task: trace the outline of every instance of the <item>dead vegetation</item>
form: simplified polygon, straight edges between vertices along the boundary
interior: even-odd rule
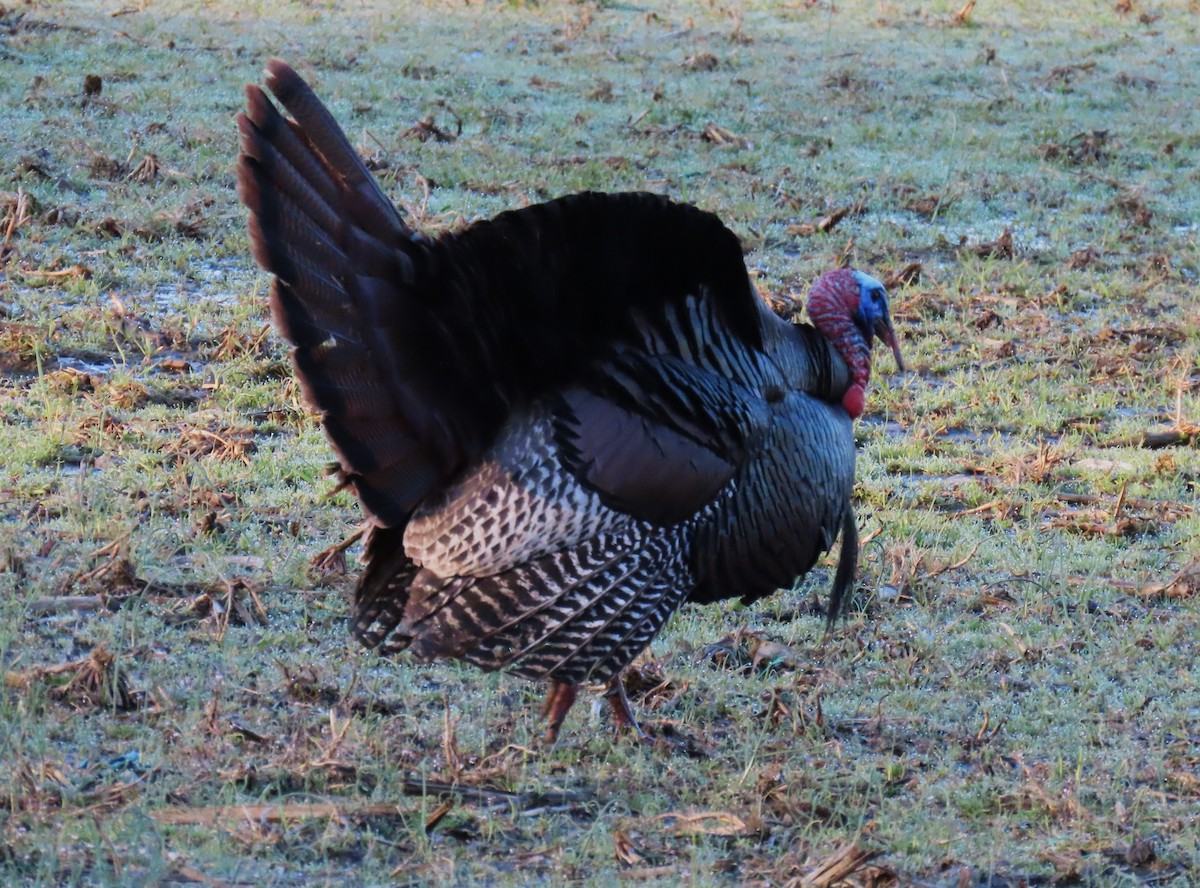
[[[1197,18],[1186,4],[1117,3],[1083,14],[1055,5],[802,4],[736,9],[667,3],[650,11],[606,4],[410,4],[404,21],[374,2],[338,13],[269,0],[252,23],[218,0],[202,23],[142,3],[107,11],[38,1],[0,10],[1,68],[14,160],[0,172],[0,742],[0,881],[27,884],[137,883],[296,884],[612,884],[619,881],[758,886],[1193,884],[1200,869],[1191,820],[1200,801],[1198,484],[1196,169]],[[623,680],[652,743],[614,741],[603,707],[576,706],[558,747],[546,749],[525,700],[541,689],[451,664],[388,663],[359,651],[345,631],[346,602],[358,570],[360,512],[324,469],[331,457],[270,326],[231,184],[233,106],[270,54],[299,56],[412,223],[436,233],[529,201],[586,188],[660,190],[718,212],[743,239],[756,285],[781,313],[797,314],[808,281],[829,264],[855,264],[886,282],[912,373],[876,372],[860,437],[861,581],[851,616],[827,633],[822,612],[830,568],[754,607],[687,609]]]

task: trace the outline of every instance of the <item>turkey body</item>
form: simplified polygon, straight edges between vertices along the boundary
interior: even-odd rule
[[[853,357],[820,332],[779,318],[767,308],[748,278],[737,239],[714,215],[649,194],[580,194],[509,212],[435,240],[409,230],[309,87],[283,62],[271,61],[266,83],[294,118],[286,121],[258,87],[249,87],[238,178],[256,259],[275,276],[270,302],[276,324],[292,345],[297,376],[338,454],[343,480],[357,493],[370,523],[351,629],[362,642],[385,652],[408,651],[420,661],[449,657],[551,683],[550,735],[554,737],[579,683],[610,682],[617,717],[632,721],[618,678],[682,604],[737,597],[748,603],[796,581],[842,533],[841,560],[831,599],[833,613],[853,579],[857,548],[851,504],[855,457],[851,417],[841,403],[854,378]]]

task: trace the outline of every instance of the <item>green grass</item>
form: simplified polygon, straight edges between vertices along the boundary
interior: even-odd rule
[[[165,2],[126,5],[37,0],[0,10],[0,606],[0,882],[128,885],[206,879],[213,884],[584,884],[819,885],[818,864],[849,844],[875,856],[845,877],[850,885],[1195,884],[1200,878],[1200,521],[1197,514],[1200,324],[1200,12],[1194,3],[981,3],[958,24],[959,3],[892,2],[699,4]],[[637,665],[636,704],[653,730],[683,739],[649,749],[613,738],[585,694],[553,749],[540,744],[536,687],[452,664],[389,663],[357,649],[344,629],[353,576],[322,573],[309,560],[356,528],[358,507],[324,475],[332,454],[304,405],[268,316],[234,190],[235,114],[268,56],[284,56],[310,78],[408,216],[432,232],[576,189],[654,189],[718,212],[743,240],[762,291],[795,297],[841,254],[881,277],[920,262],[920,278],[891,292],[911,373],[898,376],[881,355],[860,437],[858,512],[864,537],[860,609],[827,639],[815,610],[832,570],[748,609],[732,605],[682,611]],[[802,228],[849,204],[863,205],[826,234]],[[1174,431],[1172,446],[1143,447],[1145,434]],[[455,139],[418,138],[422,117]],[[284,818],[223,807],[272,804]],[[102,78],[101,94],[84,97],[86,74]],[[783,646],[751,665],[761,640]],[[1014,251],[988,249],[1009,230]],[[135,174],[153,153],[157,176]]]

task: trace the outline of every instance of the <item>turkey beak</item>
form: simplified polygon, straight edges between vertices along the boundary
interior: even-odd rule
[[[905,367],[901,353],[898,339],[889,316],[885,315],[876,321],[875,332],[877,337],[891,348],[899,371],[904,373]]]

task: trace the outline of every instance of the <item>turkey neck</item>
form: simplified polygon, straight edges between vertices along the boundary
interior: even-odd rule
[[[811,326],[780,320],[776,323],[766,323],[764,333],[764,346],[767,353],[779,368],[781,374],[789,386],[831,404],[841,404],[844,395],[854,381],[851,369],[831,341]]]

